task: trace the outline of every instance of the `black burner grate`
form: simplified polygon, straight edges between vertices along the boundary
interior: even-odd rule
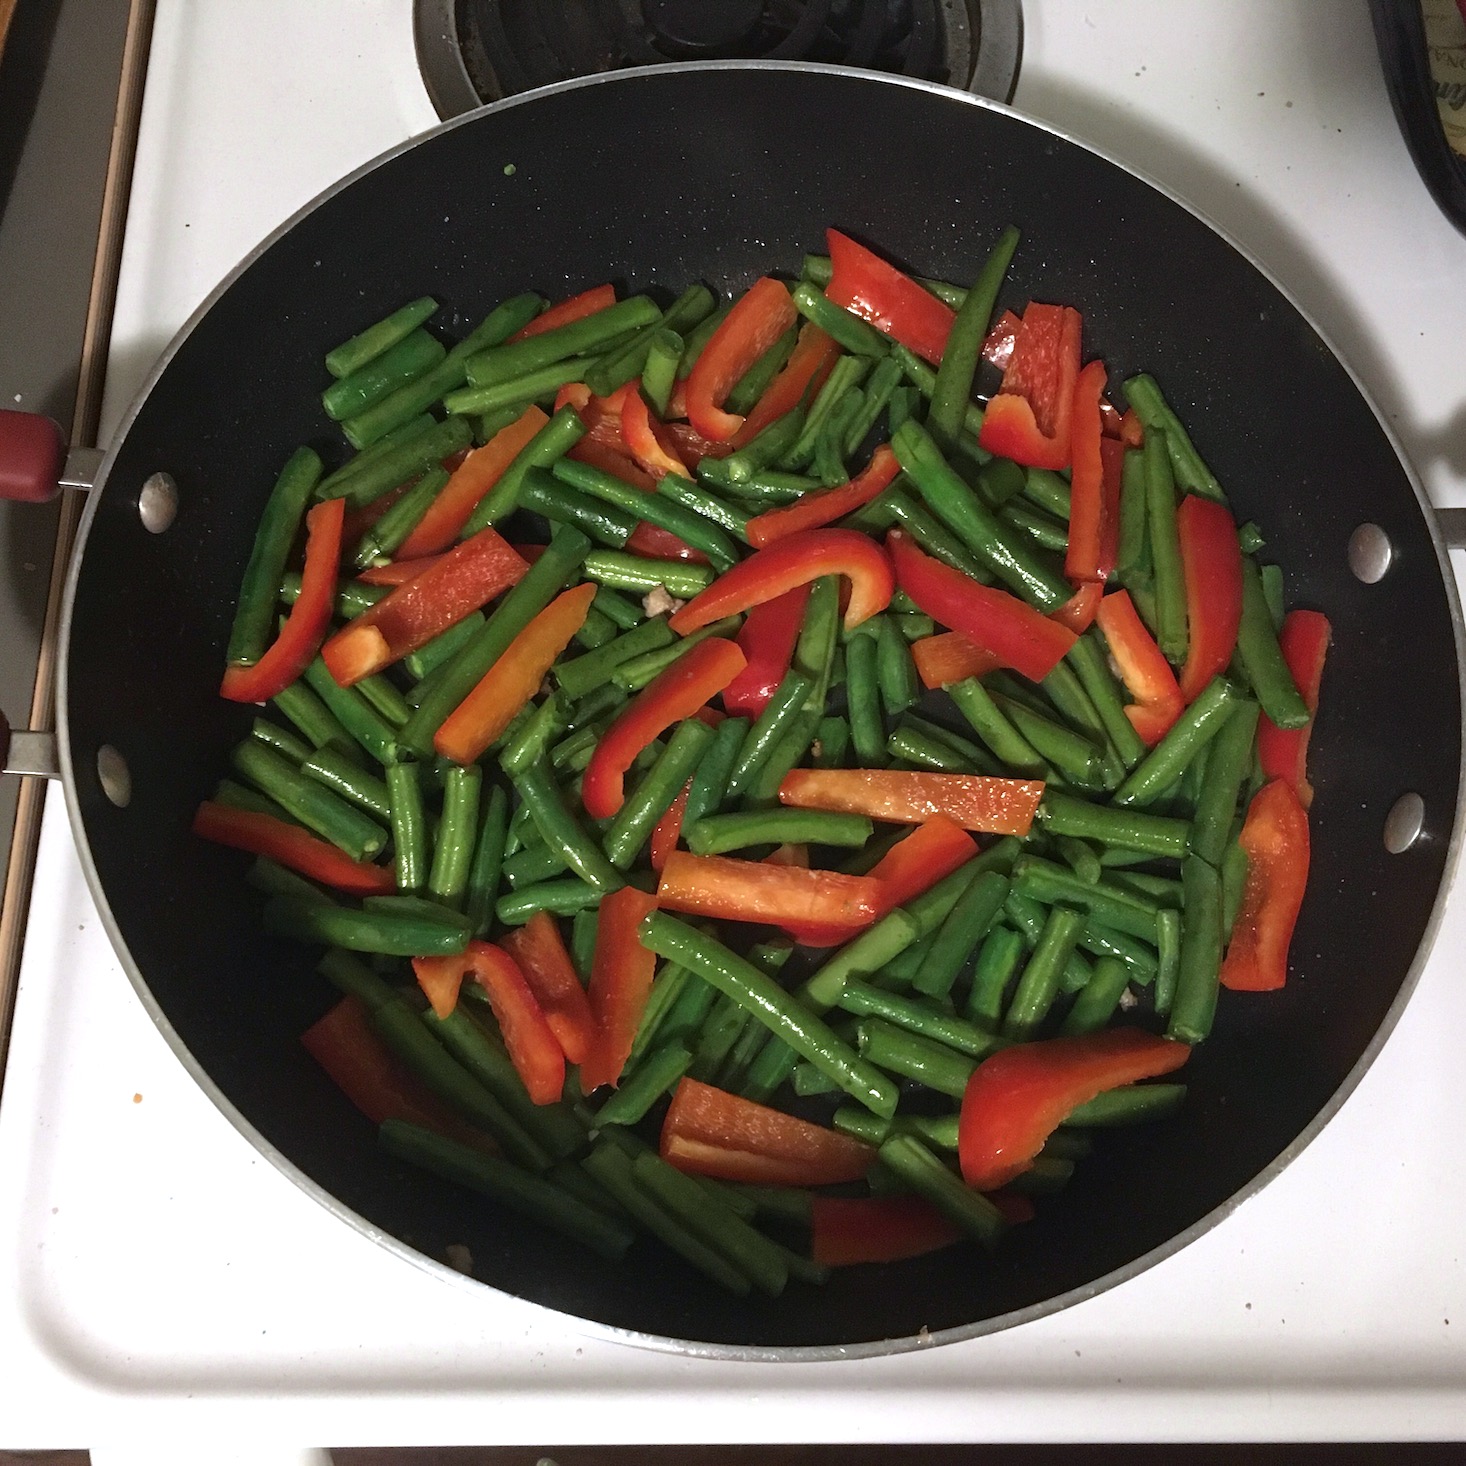
[[[415,0],[418,54],[427,88],[441,117],[451,116],[493,100],[566,79],[623,68],[687,60],[738,59],[804,60],[872,69],[934,81],[1007,99],[1015,81],[1021,36],[1020,0]]]

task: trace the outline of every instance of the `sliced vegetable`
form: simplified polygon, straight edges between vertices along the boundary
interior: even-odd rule
[[[1305,892],[1310,859],[1310,842],[1307,816],[1296,793],[1285,780],[1276,779],[1264,786],[1251,801],[1239,840],[1249,859],[1242,901],[1221,968],[1221,985],[1233,990],[1258,991],[1279,989],[1286,983],[1288,951]]]
[[[640,942],[640,924],[657,907],[654,898],[629,885],[604,897],[600,905],[588,997],[596,1027],[595,1039],[580,1068],[581,1087],[588,1093],[602,1085],[618,1084],[652,988],[656,956]]]
[[[939,364],[955,319],[953,310],[905,274],[845,234],[831,228],[825,232],[833,270],[824,294],[831,300],[900,342],[933,366]]]
[[[796,314],[787,286],[769,276],[756,281],[734,306],[702,350],[685,384],[684,397],[688,419],[697,431],[715,442],[732,440],[745,420],[721,409],[728,394],[747,371],[795,321]]]
[[[1177,510],[1177,525],[1185,584],[1188,632],[1187,656],[1179,678],[1180,695],[1188,704],[1196,698],[1213,677],[1225,670],[1235,653],[1242,609],[1242,561],[1235,522],[1226,505],[1214,500],[1188,495]]]
[[[1068,468],[1071,461],[1071,419],[1080,358],[1081,316],[1073,308],[1033,303],[1027,306],[999,392],[988,402],[978,442],[987,451],[1026,466],[1054,469]]]
[[[286,821],[265,813],[230,806],[207,800],[199,806],[191,826],[193,833],[207,840],[266,857],[299,874],[340,891],[358,895],[384,894],[395,889],[395,878],[390,868],[352,859],[335,846]]]
[[[1291,786],[1305,811],[1311,806],[1314,791],[1307,775],[1307,752],[1313,726],[1312,715],[1316,713],[1324,664],[1332,633],[1328,618],[1316,611],[1296,610],[1285,616],[1279,636],[1280,650],[1310,714],[1310,721],[1303,728],[1281,730],[1264,715],[1259,724],[1257,745],[1259,762],[1264,774],[1272,779],[1281,779]]]
[[[874,820],[918,824],[940,814],[963,829],[986,833],[1023,836],[1028,833],[1044,789],[1043,781],[954,774],[865,769],[847,770],[794,769],[779,786],[779,801],[792,806],[862,814]]]

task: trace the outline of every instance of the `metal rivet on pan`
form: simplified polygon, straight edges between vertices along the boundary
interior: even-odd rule
[[[114,746],[104,744],[98,749],[96,763],[98,777],[104,794],[116,807],[125,808],[130,802],[132,791],[130,771],[125,758]]]
[[[150,533],[159,534],[167,530],[173,522],[178,509],[178,487],[175,480],[167,473],[159,472],[153,474],[145,481],[139,494],[138,509],[142,524]]]
[[[1351,536],[1348,545],[1348,561],[1353,574],[1364,584],[1374,584],[1381,580],[1390,568],[1393,552],[1391,542],[1383,529],[1371,521],[1358,526]]]
[[[1390,854],[1400,854],[1410,849],[1423,833],[1425,807],[1422,797],[1414,792],[1408,792],[1400,797],[1391,808],[1384,824],[1384,846]]]

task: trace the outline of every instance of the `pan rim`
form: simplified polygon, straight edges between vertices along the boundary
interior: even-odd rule
[[[625,1329],[574,1315],[465,1276],[408,1245],[343,1203],[269,1142],[221,1091],[178,1035],[138,967],[118,927],[97,870],[80,803],[70,727],[70,657],[73,616],[83,562],[99,505],[122,445],[160,378],[189,337],[238,279],[305,217],[373,171],[423,143],[488,115],[589,86],[635,84],[635,78],[702,72],[794,72],[906,88],[1002,114],[1085,151],[1136,179],[1194,217],[1258,272],[1325,346],[1376,420],[1407,479],[1425,523],[1447,597],[1455,652],[1459,725],[1466,729],[1466,636],[1459,593],[1435,509],[1390,423],[1350,362],[1316,321],[1262,261],[1185,197],[1136,166],[1051,123],[1012,106],[932,82],[855,68],[809,63],[753,60],[670,63],[568,80],[498,101],[433,126],[362,164],[310,199],[250,249],[196,307],[154,363],[115,429],[76,533],[58,630],[61,654],[57,688],[58,748],[68,821],[90,893],[119,962],[166,1043],[210,1101],[250,1144],[312,1199],[393,1254],[460,1287],[490,1290],[518,1304],[545,1310],[580,1335],[657,1352],[729,1362],[816,1363],[884,1357],[985,1337],[1059,1312],[1136,1278],[1210,1231],[1271,1181],[1319,1135],[1356,1088],[1397,1025],[1431,955],[1457,871],[1466,819],[1466,737],[1457,762],[1457,796],[1442,873],[1418,947],[1394,998],[1363,1052],[1307,1127],[1246,1185],[1167,1241],[1098,1278],[1025,1308],[948,1329],[848,1344],[785,1346],[730,1345]]]

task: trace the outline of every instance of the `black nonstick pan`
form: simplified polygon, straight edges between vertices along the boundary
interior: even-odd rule
[[[1423,959],[1455,847],[1461,752],[1457,608],[1433,520],[1379,417],[1346,368],[1262,270],[1175,200],[1115,163],[999,107],[938,87],[822,68],[722,65],[629,72],[528,95],[447,125],[364,169],[287,225],[217,292],[172,346],[108,456],[71,579],[62,696],[62,754],[75,829],[96,897],[138,991],[185,1062],[236,1125],[324,1202],[421,1260],[467,1243],[480,1281],[635,1340],[744,1357],[831,1358],[969,1336],[1056,1309],[1123,1280],[1183,1245],[1275,1172],[1336,1110],[1390,1030]],[[703,280],[727,292],[772,269],[791,273],[835,224],[924,274],[967,281],[1008,222],[1024,233],[1003,303],[1069,302],[1084,311],[1085,356],[1103,356],[1113,382],[1142,369],[1158,378],[1244,519],[1265,527],[1268,556],[1286,568],[1289,604],[1325,609],[1336,630],[1314,747],[1313,871],[1287,988],[1273,995],[1223,994],[1214,1036],[1192,1057],[1185,1111],[1160,1125],[1110,1135],[1065,1191],[991,1255],[960,1247],[903,1265],[847,1270],[822,1288],[792,1287],[781,1300],[731,1300],[649,1244],[613,1268],[382,1155],[372,1131],[300,1049],[299,1034],[334,1001],[307,951],[266,937],[234,853],[202,846],[187,829],[251,716],[216,696],[229,617],[260,509],[279,465],[303,441],[341,455],[318,410],[322,351],[413,296],[434,293],[463,331],[506,295],[528,288],[562,295],[609,278],[632,290]],[[145,484],[160,472],[177,483],[178,515],[156,534],[138,512]]]

